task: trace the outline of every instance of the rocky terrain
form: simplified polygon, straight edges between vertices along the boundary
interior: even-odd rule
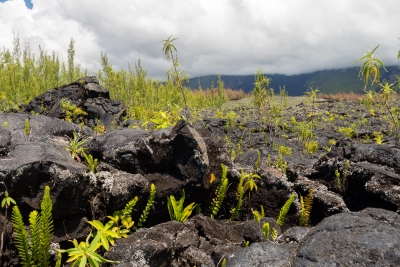
[[[64,248],[71,247],[70,239],[84,240],[92,228],[87,222],[94,219],[103,221],[115,211],[122,209],[128,201],[138,195],[139,200],[132,217],[136,223],[148,199],[150,183],[156,185],[156,196],[145,225],[126,238],[117,239],[114,245],[103,257],[120,262],[114,266],[220,266],[225,258],[227,266],[400,266],[400,151],[383,111],[356,101],[333,101],[321,100],[314,103],[305,98],[295,104],[289,103],[281,112],[262,114],[254,108],[238,104],[225,111],[209,110],[202,113],[202,119],[191,123],[182,120],[172,127],[151,132],[128,127],[131,123],[125,120],[125,105],[110,99],[107,90],[101,87],[95,77],[85,77],[73,83],[54,89],[34,99],[18,112],[0,114],[0,181],[6,184],[10,196],[15,199],[25,219],[33,209],[39,210],[45,186],[50,187],[53,204],[54,236],[52,241]],[[185,223],[171,221],[167,207],[167,196],[180,197],[183,188],[186,194],[185,206],[195,201],[200,208]],[[0,222],[4,237],[2,266],[18,266],[18,255],[14,244],[9,212],[6,219],[2,208]],[[229,220],[231,210],[236,204],[236,191],[242,171],[259,175],[261,179],[254,179],[258,189],[245,194],[241,211],[234,221]],[[87,153],[100,160],[95,173],[90,172],[86,163],[72,156],[65,148],[74,136],[73,132],[86,139]],[[221,177],[221,163],[228,167],[229,187],[218,216],[213,219],[206,215]],[[306,196],[312,187],[313,203],[308,227],[299,227],[300,196]],[[66,121],[68,115],[60,106],[60,100],[67,100],[84,111],[81,125]],[[281,228],[276,222],[281,208],[292,194],[297,194]],[[277,239],[266,238],[261,230],[265,221],[278,231]],[[266,216],[259,222],[255,221],[251,210],[259,210],[262,204]],[[99,125],[104,126],[102,134],[92,129]],[[286,106],[283,99],[277,102],[279,106]],[[29,120],[29,133],[25,130]]]

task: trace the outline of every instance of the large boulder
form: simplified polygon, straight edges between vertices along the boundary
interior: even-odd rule
[[[99,82],[95,76],[86,76],[66,85],[48,90],[47,92],[35,98],[23,108],[27,112],[31,112],[61,119],[65,119],[67,115],[65,110],[61,109],[60,100],[67,100],[74,105],[86,112],[87,114],[82,116],[83,122],[90,127],[96,126],[105,126],[106,130],[109,131],[115,128],[120,122],[120,118],[125,112],[126,108],[122,103],[110,99],[108,91],[100,86]]]

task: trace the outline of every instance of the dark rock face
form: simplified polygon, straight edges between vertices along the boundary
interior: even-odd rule
[[[66,115],[64,111],[61,109],[60,100],[64,99],[75,105],[88,113],[84,117],[84,124],[90,126],[94,126],[97,124],[104,125],[108,132],[109,131],[116,128],[120,121],[120,117],[124,114],[126,107],[121,103],[110,99],[108,91],[101,87],[96,77],[92,76],[87,76],[69,84],[56,88],[50,90],[34,99],[24,108],[26,112],[33,112],[51,117],[63,119]]]
[[[198,182],[203,176],[208,167],[209,163],[206,146],[203,140],[197,131],[183,121],[181,121],[173,128],[157,131],[151,134],[142,130],[134,129],[122,129],[93,138],[90,144],[91,153],[98,155],[116,168],[133,173],[138,173],[142,174],[151,173],[167,173],[181,180],[185,181]]]
[[[2,128],[0,128],[0,155],[6,155],[9,153],[12,148],[11,133],[8,129]]]
[[[116,266],[177,266],[215,266],[222,258],[232,254],[245,244],[246,241],[253,242],[263,240],[263,238],[259,224],[253,220],[244,222],[217,221],[201,214],[198,214],[184,223],[172,221],[158,225],[148,229],[140,229],[126,239],[120,239],[116,241],[117,245],[111,248],[105,255],[108,259],[121,260],[124,261]]]
[[[261,232],[261,225],[252,220],[244,222],[217,221],[202,215],[197,215],[183,223],[173,221],[161,224],[148,229],[141,229],[126,239],[117,240],[117,245],[104,255],[110,259],[123,261],[118,266],[217,266],[224,258],[228,259],[227,266],[331,266],[339,265],[344,266],[398,266],[400,262],[400,216],[395,213],[380,209],[367,209],[361,212],[341,213],[328,217],[319,224],[313,228],[301,227],[290,228],[281,235],[276,242],[266,241]],[[247,248],[243,248],[245,241],[249,241],[251,245]]]
[[[337,191],[335,183],[335,179],[332,174],[338,169],[344,170],[347,159],[350,163],[350,167],[348,171],[348,184],[346,192],[347,199],[345,200],[346,204],[351,210],[356,211],[364,209],[368,207],[384,208],[390,210],[400,212],[400,173],[397,162],[400,160],[400,150],[396,147],[383,144],[382,145],[370,144],[366,145],[360,144],[354,147],[346,149],[336,149],[329,153],[315,165],[315,172],[312,177],[318,177],[317,181],[324,184],[332,191]]]
[[[379,209],[367,209],[362,212],[348,213],[338,214],[325,219],[308,233],[298,251],[293,266],[381,266],[400,266],[400,216],[392,212]]]

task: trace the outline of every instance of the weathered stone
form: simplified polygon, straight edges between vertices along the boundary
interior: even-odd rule
[[[297,253],[293,266],[347,266],[400,266],[400,215],[391,212],[378,209],[369,209],[363,212],[343,213],[334,215],[325,219],[318,225],[311,229],[303,241]]]
[[[0,127],[0,155],[7,155],[13,148],[12,149],[11,133],[9,130],[2,127]]]
[[[121,116],[125,113],[126,108],[122,103],[109,99],[109,92],[100,86],[96,77],[92,76],[86,76],[66,85],[48,90],[47,92],[35,98],[23,108],[27,112],[31,112],[61,119],[66,117],[65,111],[61,109],[60,102],[62,99],[66,100],[80,108],[88,114],[83,116],[82,116],[84,123],[89,126],[102,125],[109,131],[119,125]]]
[[[40,115],[19,114],[11,113],[0,113],[0,125],[4,125],[6,121],[8,125],[7,129],[11,134],[12,142],[23,141],[29,141],[34,142],[38,141],[42,142],[59,140],[61,138],[68,142],[68,138],[73,138],[73,132],[78,133],[82,136],[92,135],[93,131],[87,126],[80,127],[79,125],[61,120],[56,118],[51,118],[46,116]],[[29,122],[29,135],[26,135],[25,128],[25,122],[27,118]]]

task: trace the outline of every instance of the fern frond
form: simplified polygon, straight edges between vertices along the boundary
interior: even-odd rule
[[[23,221],[22,216],[19,210],[18,206],[14,206],[12,212],[11,220],[13,225],[13,228],[15,236],[15,243],[18,250],[21,261],[20,263],[24,266],[28,267],[33,265],[32,258],[28,242],[28,234],[25,228]]]
[[[310,188],[307,196],[303,198],[303,196],[300,196],[301,211],[299,221],[299,225],[302,226],[308,226],[310,213],[312,208],[313,200],[313,195],[312,197],[313,189],[314,188]]]
[[[29,218],[30,231],[31,239],[30,247],[32,250],[32,259],[34,262],[38,262],[40,243],[40,220],[39,213],[35,210],[30,213]]]
[[[53,227],[52,214],[51,216],[52,210],[52,201],[50,195],[50,186],[45,186],[43,198],[41,204],[41,212],[39,221],[40,223],[39,234],[40,240],[39,253],[39,257],[38,261],[39,265],[44,266],[50,266],[50,256],[51,258],[50,249],[50,244],[53,234]]]
[[[222,173],[220,181],[215,191],[216,197],[212,199],[212,202],[209,209],[209,213],[211,218],[214,218],[218,213],[225,197],[228,186],[228,180],[227,175],[228,169],[225,165],[221,164],[222,169]]]
[[[143,211],[142,215],[140,217],[138,222],[137,227],[134,228],[135,230],[140,227],[141,227],[143,223],[147,220],[147,218],[149,211],[151,208],[154,202],[155,195],[156,191],[155,185],[153,184],[151,184],[150,189],[149,200],[148,198],[147,204],[144,210]]]
[[[270,226],[268,222],[265,222],[263,226],[262,227],[262,232],[265,238],[268,239],[269,239],[270,230]]]
[[[232,221],[233,220],[237,217],[243,203],[243,198],[245,191],[244,185],[243,184],[244,180],[248,177],[248,174],[244,174],[243,170],[242,169],[241,176],[237,189],[236,196],[237,203],[235,207],[231,210],[231,216],[230,220]]]
[[[296,194],[292,194],[281,209],[277,219],[277,223],[281,228],[282,226],[285,218],[288,211],[289,211],[290,207],[294,200],[296,196]]]
[[[133,211],[133,207],[135,206],[138,200],[138,198],[136,195],[132,200],[128,202],[122,212],[124,216],[125,215],[131,215],[132,211]]]
[[[274,242],[276,240],[278,232],[277,233],[277,229],[273,228],[272,232],[271,233],[271,238]]]

